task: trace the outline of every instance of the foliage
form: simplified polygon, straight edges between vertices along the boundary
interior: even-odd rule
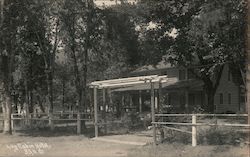
[[[210,129],[204,131],[199,132],[199,138],[198,142],[203,144],[216,145],[226,145],[224,144],[233,145],[244,145],[247,140],[247,135],[242,132],[238,132],[238,131],[234,129],[218,128],[211,127]]]
[[[140,3],[142,8],[147,8],[149,13],[146,16],[148,20],[155,26],[151,31],[146,31],[146,35],[142,38],[145,43],[151,46],[142,46],[151,52],[151,57],[157,62],[164,60],[178,66],[188,67],[193,74],[204,82],[204,88],[208,96],[209,106],[206,107],[208,111],[213,112],[213,97],[218,86],[224,64],[227,63],[235,66],[234,71],[244,71],[244,42],[245,40],[244,35],[246,24],[244,18],[246,14],[246,2],[243,0],[212,1],[189,0],[175,1],[165,1],[159,0],[155,1],[145,0]],[[173,36],[173,30],[177,33]],[[243,75],[241,79],[245,79]]]
[[[171,1],[159,0],[143,0],[135,5],[125,4],[100,8],[96,7],[92,0],[85,1],[81,0],[59,0],[55,1],[49,0],[42,1],[36,0],[29,1],[23,0],[10,0],[5,2],[1,9],[0,38],[0,55],[1,71],[0,76],[1,98],[7,98],[1,102],[7,104],[6,109],[11,109],[11,104],[20,102],[23,106],[27,103],[31,113],[34,105],[38,103],[43,108],[48,108],[49,112],[53,112],[53,103],[67,106],[66,104],[74,105],[82,100],[86,103],[81,106],[88,104],[90,95],[87,89],[87,84],[94,80],[100,80],[120,77],[139,66],[147,64],[156,64],[160,61],[165,60],[173,64],[188,67],[196,67],[191,69],[194,74],[205,83],[204,87],[208,95],[211,110],[213,106],[213,99],[220,78],[224,63],[228,63],[238,71],[244,71],[243,65],[244,53],[244,31],[246,26],[245,21],[245,1],[241,0],[212,1],[204,0],[175,0]]]

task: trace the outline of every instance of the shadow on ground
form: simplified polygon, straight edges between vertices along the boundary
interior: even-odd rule
[[[77,134],[76,127],[72,127],[68,126],[69,127],[55,127],[54,130],[50,130],[50,128],[49,127],[36,129],[30,129],[15,131],[14,134],[18,134],[19,136],[23,136],[40,137],[52,137],[69,136],[76,136]],[[94,137],[94,128],[87,128],[81,133],[86,137],[90,138]]]

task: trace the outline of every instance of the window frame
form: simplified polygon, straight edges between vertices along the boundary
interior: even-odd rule
[[[196,78],[195,74],[192,73],[191,68],[187,69],[187,79],[195,79]]]
[[[178,70],[179,74],[178,75],[180,76],[178,77],[180,81],[182,80],[186,80],[186,69],[180,69]]]
[[[228,104],[231,104],[232,102],[232,97],[231,93],[228,93]]]
[[[230,83],[232,80],[232,78],[231,73],[229,68],[227,75],[227,79]]]
[[[219,93],[219,102],[220,104],[224,104],[224,100],[223,93]]]

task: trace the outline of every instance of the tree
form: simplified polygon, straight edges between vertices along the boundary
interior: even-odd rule
[[[245,11],[244,12],[245,4],[241,0],[237,1],[227,1],[221,2],[217,1],[208,3],[204,3],[199,13],[198,17],[194,17],[190,23],[189,28],[186,32],[180,32],[176,40],[177,43],[181,43],[180,40],[182,41],[186,40],[185,48],[180,45],[173,47],[174,50],[180,54],[177,59],[180,64],[187,67],[193,66],[194,62],[201,67],[193,69],[193,73],[204,82],[204,88],[206,92],[208,99],[208,104],[207,109],[210,113],[214,111],[214,99],[215,93],[219,84],[223,67],[225,63],[236,65],[240,65],[239,63],[243,64],[244,52],[244,32],[245,22],[241,20],[244,17]]]
[[[244,35],[245,21],[243,19],[245,15],[245,2],[242,0],[231,1],[233,0],[221,1],[198,1],[194,0],[190,1],[185,0],[179,1],[163,1],[159,0],[156,2],[146,0],[141,3],[151,6],[148,19],[160,26],[157,29],[157,47],[164,51],[166,60],[176,65],[187,67],[200,79],[204,81],[204,89],[208,98],[208,102],[207,111],[212,112],[214,111],[214,96],[219,83],[223,67],[225,63],[228,63],[236,65],[242,62],[242,58],[244,58]],[[173,38],[173,42],[168,40],[169,36],[164,35],[170,31],[175,28],[177,31],[177,36]],[[162,55],[159,55],[158,60],[162,60]]]
[[[16,31],[17,27],[15,19],[13,17],[17,16],[18,15],[12,11],[16,8],[15,4],[10,3],[7,1],[1,1],[1,21],[0,25],[1,29],[0,48],[0,61],[1,65],[0,74],[0,84],[2,103],[2,107],[4,118],[4,125],[3,132],[6,134],[10,134],[12,133],[11,128],[11,120],[12,104],[11,91],[13,86],[12,77],[13,66],[15,57],[15,53],[14,48],[15,44],[15,36],[14,32]]]
[[[41,101],[40,96],[44,94],[46,95],[49,106],[49,112],[51,113],[53,109],[53,73],[55,57],[55,54],[57,50],[58,42],[58,26],[57,17],[55,14],[55,10],[57,3],[50,1],[17,1],[13,0],[11,1],[7,1],[3,3],[6,9],[1,11],[1,51],[1,83],[3,87],[2,98],[7,99],[3,101],[3,111],[7,118],[10,117],[11,111],[11,104],[15,101],[11,99],[10,94],[13,90],[18,91],[24,91],[25,95],[19,93],[19,97],[25,97],[24,101],[26,105],[26,113],[33,112],[33,98],[37,97],[37,101]],[[9,128],[10,121],[9,118],[5,126]],[[34,93],[38,93],[39,94],[33,97]],[[44,107],[39,103],[43,111]],[[44,90],[47,85],[47,92]]]

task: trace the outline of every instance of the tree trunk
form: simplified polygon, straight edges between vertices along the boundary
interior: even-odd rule
[[[48,72],[47,75],[47,93],[48,91],[47,96],[48,109],[49,119],[49,125],[52,132],[54,129],[53,118],[53,89],[52,91],[53,85],[53,81],[51,76],[51,72]]]
[[[12,109],[11,96],[9,86],[10,88],[10,82],[9,77],[10,79],[9,68],[9,64],[8,66],[9,61],[8,56],[1,56],[1,60],[0,63],[2,64],[0,67],[1,67],[0,71],[1,73],[0,77],[1,93],[3,99],[2,106],[3,113],[4,117],[4,124],[3,133],[6,134],[12,134],[11,125],[11,115]]]
[[[91,18],[92,4],[93,4],[92,0],[87,0],[85,6],[86,4],[87,12],[87,18],[86,37],[84,52],[84,65],[83,74],[84,72],[83,81],[83,93],[82,102],[81,106],[80,111],[86,111],[87,107],[87,78],[88,66],[87,68],[88,60],[89,43],[90,33],[90,22]],[[82,121],[82,125],[81,123],[82,129],[86,129],[85,121]]]
[[[33,113],[34,109],[33,98],[33,94],[32,90],[29,90],[29,112],[32,113]]]
[[[208,104],[207,105],[207,109],[206,110],[210,113],[214,113],[215,112],[214,99],[215,93],[212,91],[208,91],[206,92],[207,96],[207,100]]]
[[[38,102],[38,104],[42,112],[45,113],[45,109],[42,103],[40,96],[37,96]]]
[[[24,107],[26,115],[24,116],[28,117],[30,112],[29,111],[29,96],[28,92],[29,94],[28,87],[27,79],[26,78],[25,85],[25,98]]]
[[[64,103],[65,105],[65,81],[63,78],[62,83],[62,102],[63,110],[66,110]]]
[[[4,117],[4,124],[3,133],[6,134],[12,134],[11,123],[11,117],[12,109],[11,96],[10,94],[7,90],[3,93],[5,93],[4,96],[5,102],[4,100],[3,105],[5,110]]]
[[[220,65],[220,67],[218,67],[217,71],[214,72],[215,80],[211,80],[209,76],[207,76],[203,77],[204,86],[207,97],[207,101],[208,103],[205,109],[206,109],[206,111],[210,113],[214,113],[215,112],[214,99],[215,94],[218,87],[220,83],[221,78],[223,69],[224,67],[224,65]]]

